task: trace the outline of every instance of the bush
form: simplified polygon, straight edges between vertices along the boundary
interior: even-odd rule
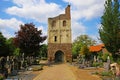
[[[117,62],[120,66],[120,58],[119,59],[118,57]]]
[[[109,54],[111,53],[103,53],[102,60],[105,62],[107,62],[108,55],[110,57],[110,61],[113,62],[113,57]]]
[[[4,77],[1,73],[0,76],[0,80],[4,80]]]
[[[110,71],[104,71],[99,74],[102,76],[112,76],[112,72]]]
[[[107,62],[107,58],[109,55],[109,53],[103,53],[103,54],[102,58],[104,62]]]
[[[99,72],[95,71],[97,72],[93,72],[92,74],[97,75],[99,75]]]
[[[94,67],[99,67],[97,66],[102,67],[103,65],[103,63],[95,62],[91,65]]]

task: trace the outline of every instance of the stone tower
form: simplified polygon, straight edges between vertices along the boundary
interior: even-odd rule
[[[65,14],[61,14],[58,16],[52,18],[48,18],[48,59],[54,60],[56,62],[62,62],[71,61],[72,57],[72,41],[71,37],[72,39],[71,30],[71,20],[70,9],[70,5],[68,5],[65,10]]]

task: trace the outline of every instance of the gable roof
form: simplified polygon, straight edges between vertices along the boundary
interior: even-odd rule
[[[101,51],[104,46],[104,44],[100,44],[95,46],[90,46],[89,51],[92,52],[97,52]]]

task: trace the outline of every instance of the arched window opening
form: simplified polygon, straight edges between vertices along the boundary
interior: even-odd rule
[[[66,21],[64,19],[63,24],[63,26],[66,26]]]
[[[56,25],[56,21],[53,21],[52,23],[52,27],[55,27]]]

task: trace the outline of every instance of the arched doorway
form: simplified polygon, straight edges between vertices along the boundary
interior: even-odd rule
[[[55,54],[55,60],[56,64],[58,62],[64,62],[64,53],[61,51],[57,51]]]

